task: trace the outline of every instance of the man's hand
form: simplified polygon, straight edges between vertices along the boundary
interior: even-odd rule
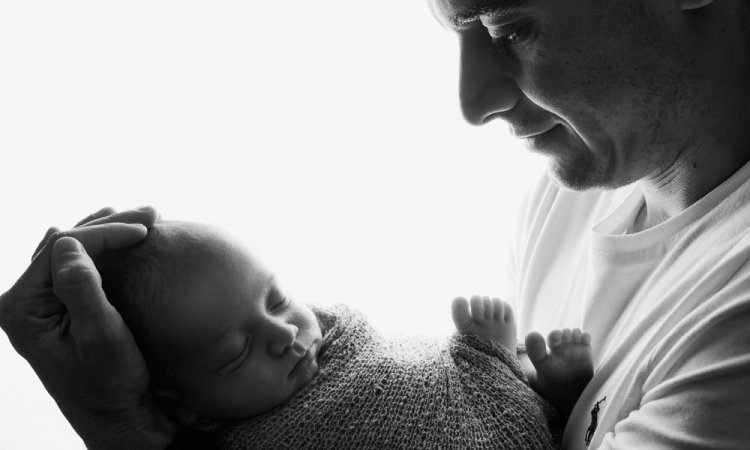
[[[149,208],[114,213],[112,209],[106,208],[82,220],[76,227],[66,232],[50,229],[35,253],[29,267],[12,288],[0,297],[0,324],[17,352],[29,362],[67,419],[89,448],[104,449],[165,449],[174,436],[178,428],[158,410],[148,390],[149,375],[141,353],[122,318],[107,300],[101,288],[101,280],[91,258],[104,252],[123,248],[136,244],[146,236],[147,228],[157,220],[157,211]]]

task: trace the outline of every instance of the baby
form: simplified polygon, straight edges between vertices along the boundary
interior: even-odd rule
[[[501,300],[476,297],[455,299],[451,310],[458,331],[445,344],[419,338],[385,339],[371,328],[362,314],[340,305],[326,309],[305,306],[284,294],[273,275],[234,239],[207,225],[182,222],[160,222],[150,229],[147,238],[137,246],[96,260],[106,294],[131,329],[150,370],[152,392],[164,409],[180,423],[212,430],[214,445],[223,448],[454,448],[556,448],[549,426],[561,425],[549,404],[532,391],[516,357],[516,329],[510,307]],[[589,335],[567,330],[550,333],[548,341],[536,334],[527,338],[528,354],[536,369],[535,386],[566,417],[592,373]]]

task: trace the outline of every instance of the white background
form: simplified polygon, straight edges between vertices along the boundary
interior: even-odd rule
[[[516,206],[525,188],[543,171],[543,163],[510,138],[500,122],[476,129],[463,122],[457,99],[457,38],[437,24],[423,1],[381,0],[376,2],[328,1],[22,1],[0,2],[0,291],[6,291],[26,267],[30,254],[49,225],[67,227],[105,204],[121,209],[146,204],[157,205],[165,219],[196,220],[216,224],[246,239],[299,301],[323,304],[341,300],[368,312],[375,324],[385,331],[442,335],[451,331],[449,304],[454,295],[497,294]],[[24,360],[14,353],[4,333],[0,333],[0,449],[84,448]]]

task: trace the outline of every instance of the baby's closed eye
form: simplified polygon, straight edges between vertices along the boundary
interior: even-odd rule
[[[252,336],[248,335],[245,341],[245,343],[241,351],[233,356],[225,363],[220,367],[220,370],[232,372],[242,367],[244,363],[248,358],[250,354],[252,346]]]

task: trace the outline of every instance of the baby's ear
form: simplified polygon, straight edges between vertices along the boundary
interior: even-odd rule
[[[151,391],[160,409],[171,418],[183,426],[190,426],[196,423],[199,418],[198,414],[184,403],[180,395],[174,389],[151,386]]]

